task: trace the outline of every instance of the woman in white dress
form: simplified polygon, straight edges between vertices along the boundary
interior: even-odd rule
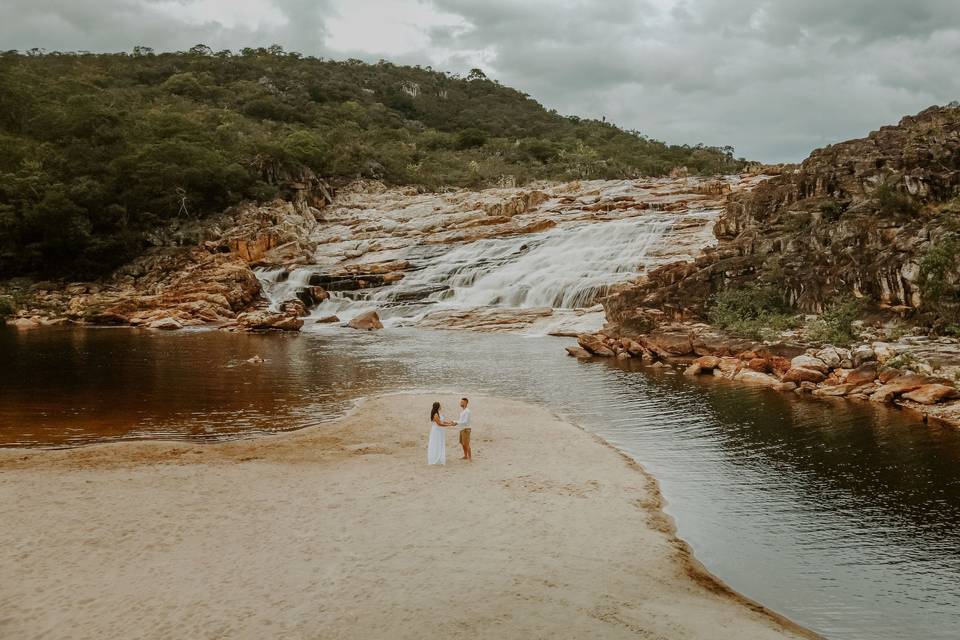
[[[427,457],[428,465],[445,465],[445,435],[444,428],[454,426],[455,422],[446,421],[440,413],[440,402],[434,402],[431,410],[430,419],[431,427],[428,444]]]

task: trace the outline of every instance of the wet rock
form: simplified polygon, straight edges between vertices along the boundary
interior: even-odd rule
[[[585,349],[581,347],[571,346],[565,347],[568,354],[579,359],[588,359],[592,357],[591,353]]]
[[[152,329],[167,330],[174,330],[183,329],[183,324],[176,319],[171,317],[166,317],[150,322],[147,326]]]
[[[240,327],[252,331],[265,331],[269,330],[290,331],[299,331],[303,324],[303,320],[297,317],[288,316],[283,314],[263,310],[244,313],[237,317],[237,322]]]
[[[721,377],[732,380],[735,376],[743,367],[743,363],[738,358],[730,357],[724,357],[720,358],[714,373],[716,376],[716,371],[720,371]]]
[[[929,380],[926,376],[918,375],[901,375],[884,384],[870,396],[871,401],[883,403],[891,402],[898,395],[918,389],[928,384]]]
[[[780,385],[780,381],[768,374],[749,369],[741,369],[733,378],[733,380],[749,384],[760,385],[773,388]]]
[[[615,354],[613,350],[607,346],[602,339],[595,335],[587,334],[578,335],[578,342],[581,348],[594,355],[602,357],[613,357]]]
[[[903,394],[902,398],[911,401],[926,405],[930,405],[938,403],[945,400],[956,398],[960,395],[955,387],[942,384],[928,384]]]
[[[367,311],[356,316],[347,323],[347,326],[354,329],[368,331],[379,330],[384,328],[376,311]]]
[[[323,324],[336,323],[340,322],[340,318],[335,315],[329,315],[318,319],[314,322],[317,324]]]
[[[721,359],[719,357],[711,355],[698,357],[694,362],[696,364],[703,370],[711,371],[719,367]]]
[[[858,386],[857,385],[845,383],[845,384],[832,385],[819,387],[813,391],[813,395],[831,397],[838,397],[845,396]]]

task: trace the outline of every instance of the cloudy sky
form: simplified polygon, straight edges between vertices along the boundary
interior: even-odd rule
[[[119,51],[141,44],[160,50],[181,50],[201,42],[217,49],[276,44],[306,54],[337,58],[386,59],[463,73],[474,66],[565,114],[600,117],[666,141],[736,146],[737,154],[764,161],[797,161],[824,144],[862,135],[905,114],[960,98],[960,0],[1,0],[0,5],[0,49]]]

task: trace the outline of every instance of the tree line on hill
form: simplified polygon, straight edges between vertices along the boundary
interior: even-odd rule
[[[157,53],[143,47],[117,54],[0,52],[0,204],[0,275],[97,277],[142,252],[148,231],[176,217],[202,217],[242,201],[272,199],[280,186],[276,177],[306,170],[335,182],[364,177],[431,190],[447,187],[486,187],[508,179],[520,184],[537,179],[596,179],[664,175],[678,166],[700,174],[736,172],[745,164],[727,147],[669,145],[601,121],[560,116],[519,91],[501,85],[474,69],[466,78],[426,68],[311,58],[274,47],[215,52],[201,44],[185,52]]]

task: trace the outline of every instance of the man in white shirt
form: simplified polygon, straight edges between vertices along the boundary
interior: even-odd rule
[[[468,398],[463,397],[460,402],[461,412],[456,424],[460,428],[459,437],[459,441],[463,450],[463,460],[472,461],[472,454],[470,442],[471,431],[470,410],[468,407],[469,402]]]

